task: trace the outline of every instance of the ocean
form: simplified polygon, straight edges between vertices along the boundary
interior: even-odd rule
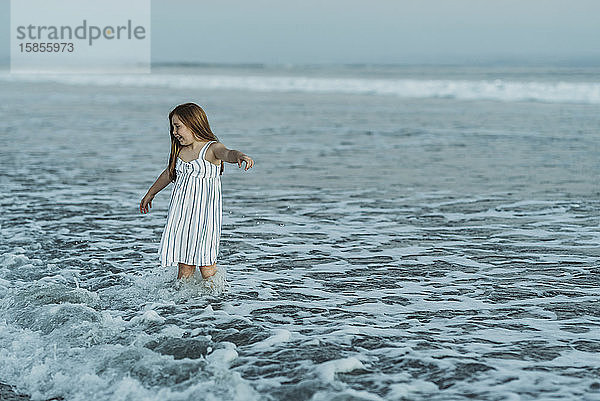
[[[0,378],[2,399],[63,400],[535,400],[600,400],[600,69],[570,67],[335,65],[251,65],[165,64],[153,66],[152,74],[62,75],[31,75],[0,73],[0,184]],[[227,163],[222,177],[223,221],[216,288],[207,288],[198,271],[193,281],[176,283],[177,266],[161,269],[157,251],[166,218],[172,184],[155,196],[150,214],[139,213],[140,200],[167,164],[170,149],[168,114],[176,105],[193,101],[205,109],[213,131],[221,142],[252,157],[255,163],[248,171]]]

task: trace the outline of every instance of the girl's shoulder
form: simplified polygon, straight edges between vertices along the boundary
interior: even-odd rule
[[[216,165],[220,165],[221,163],[221,159],[216,155],[219,154],[219,150],[225,149],[225,146],[220,142],[216,141],[214,142],[209,144],[205,152],[205,159],[209,162]]]

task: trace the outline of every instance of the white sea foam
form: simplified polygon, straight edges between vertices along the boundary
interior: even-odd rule
[[[317,366],[316,370],[321,378],[325,381],[329,382],[333,381],[336,373],[350,372],[357,369],[366,369],[362,362],[354,356],[347,358],[339,359],[325,362]]]
[[[152,87],[182,89],[211,89],[242,90],[265,92],[294,92],[393,95],[405,98],[450,98],[464,100],[493,100],[511,102],[528,101],[566,103],[600,104],[600,83],[590,82],[536,81],[444,79],[395,79],[311,77],[301,76],[218,75],[182,74],[167,74],[161,73],[141,74],[9,74],[0,74],[0,81],[9,82],[53,82],[70,85],[99,86]]]
[[[163,112],[176,96],[204,96],[207,91],[86,86],[76,87],[0,82],[4,119],[0,119],[4,147],[0,223],[0,378],[38,401],[60,396],[69,400],[208,400],[301,399],[316,401],[338,399],[400,400],[497,399],[594,399],[598,394],[598,370],[597,211],[598,107],[578,104],[424,101],[399,102],[394,96],[316,96],[303,94],[248,96],[226,91],[210,93],[226,141],[256,157],[256,170],[242,172],[226,167],[222,249],[215,278],[204,282],[199,271],[175,289],[177,267],[161,268],[154,257],[167,210],[170,190],[158,194],[152,214],[139,215],[137,204],[167,154]],[[124,98],[136,107],[99,107],[98,101]],[[513,75],[511,79],[540,80],[544,77]],[[483,77],[460,74],[473,82]]]
[[[263,348],[267,349],[275,345],[278,345],[285,342],[290,341],[291,337],[290,331],[283,329],[274,330],[274,334],[264,340],[254,344],[254,347],[259,348]]]

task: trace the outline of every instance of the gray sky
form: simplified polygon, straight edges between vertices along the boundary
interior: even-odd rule
[[[234,0],[210,1],[176,0],[152,0],[151,46],[153,62],[177,61],[220,63],[398,63],[403,64],[476,63],[496,61],[567,63],[600,65],[600,0],[372,0],[289,0]],[[9,0],[0,0],[0,57],[7,64],[9,53]]]

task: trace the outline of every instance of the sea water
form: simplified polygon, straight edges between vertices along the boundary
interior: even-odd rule
[[[339,66],[162,66],[147,75],[0,75],[0,186],[0,381],[37,401],[59,396],[67,400],[455,400],[600,399],[600,253],[599,204],[600,140],[600,72],[591,68]],[[157,251],[166,216],[172,184],[155,196],[150,214],[139,213],[139,201],[166,166],[169,154],[168,112],[178,104],[192,101],[204,107],[214,133],[228,148],[243,151],[256,162],[248,172],[227,163],[222,177],[223,223],[217,274],[209,283],[199,275],[178,282],[176,266],[161,269]]]

